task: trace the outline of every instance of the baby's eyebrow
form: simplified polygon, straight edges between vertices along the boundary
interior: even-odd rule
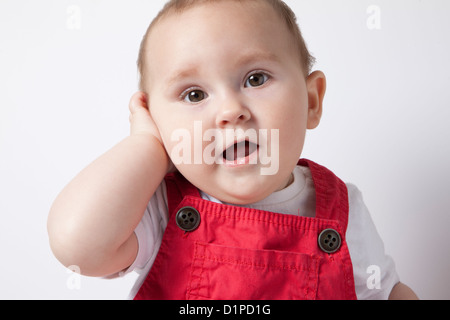
[[[235,63],[235,67],[239,68],[246,65],[257,62],[280,62],[281,60],[279,57],[271,52],[263,51],[247,51],[249,52],[244,52],[237,58]],[[198,76],[199,72],[198,67],[192,66],[175,71],[165,82],[167,87],[171,87],[178,82],[179,82],[186,78]]]
[[[194,67],[189,67],[185,69],[184,69],[174,72],[172,76],[170,76],[166,82],[168,88],[172,86],[176,83],[186,78],[191,77],[198,75],[198,68]]]
[[[238,59],[236,65],[239,67],[250,64],[254,62],[268,61],[275,62],[280,62],[281,60],[277,55],[271,52],[267,51],[251,51],[250,49],[250,51],[242,53]]]

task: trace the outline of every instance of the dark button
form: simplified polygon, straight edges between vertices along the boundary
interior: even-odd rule
[[[318,244],[322,251],[326,252],[327,253],[333,253],[337,251],[340,247],[341,245],[341,238],[338,232],[333,229],[324,229],[320,234],[318,238]]]
[[[198,228],[198,227],[200,223],[200,215],[198,211],[194,208],[190,207],[183,207],[177,212],[176,217],[176,223],[179,228],[186,232],[190,232],[193,231]]]

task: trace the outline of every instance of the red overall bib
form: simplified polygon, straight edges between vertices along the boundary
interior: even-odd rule
[[[356,299],[352,265],[345,238],[348,216],[348,197],[346,185],[327,169],[307,160],[300,160],[299,165],[310,167],[316,191],[316,218],[309,218],[220,204],[201,199],[199,190],[178,173],[168,175],[165,180],[167,187],[169,219],[157,257],[135,299],[179,300],[192,299],[240,300],[311,299]]]

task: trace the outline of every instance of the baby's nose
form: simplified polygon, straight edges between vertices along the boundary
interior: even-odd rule
[[[235,125],[239,123],[246,122],[251,119],[251,114],[248,108],[241,102],[237,100],[226,100],[222,105],[219,110],[217,114],[216,121],[216,125],[219,127],[224,127],[228,125]]]

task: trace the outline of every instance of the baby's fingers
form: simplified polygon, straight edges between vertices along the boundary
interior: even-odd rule
[[[140,91],[133,94],[133,95],[130,100],[129,107],[130,112],[133,116],[136,112],[142,111],[142,109],[144,109],[148,111],[147,101],[147,97],[145,93]]]
[[[150,134],[154,136],[161,142],[162,142],[159,131],[151,116],[148,105],[148,99],[146,94],[142,92],[136,92],[132,97],[129,104],[130,114],[129,120],[130,122],[130,131],[131,135],[144,134]]]

